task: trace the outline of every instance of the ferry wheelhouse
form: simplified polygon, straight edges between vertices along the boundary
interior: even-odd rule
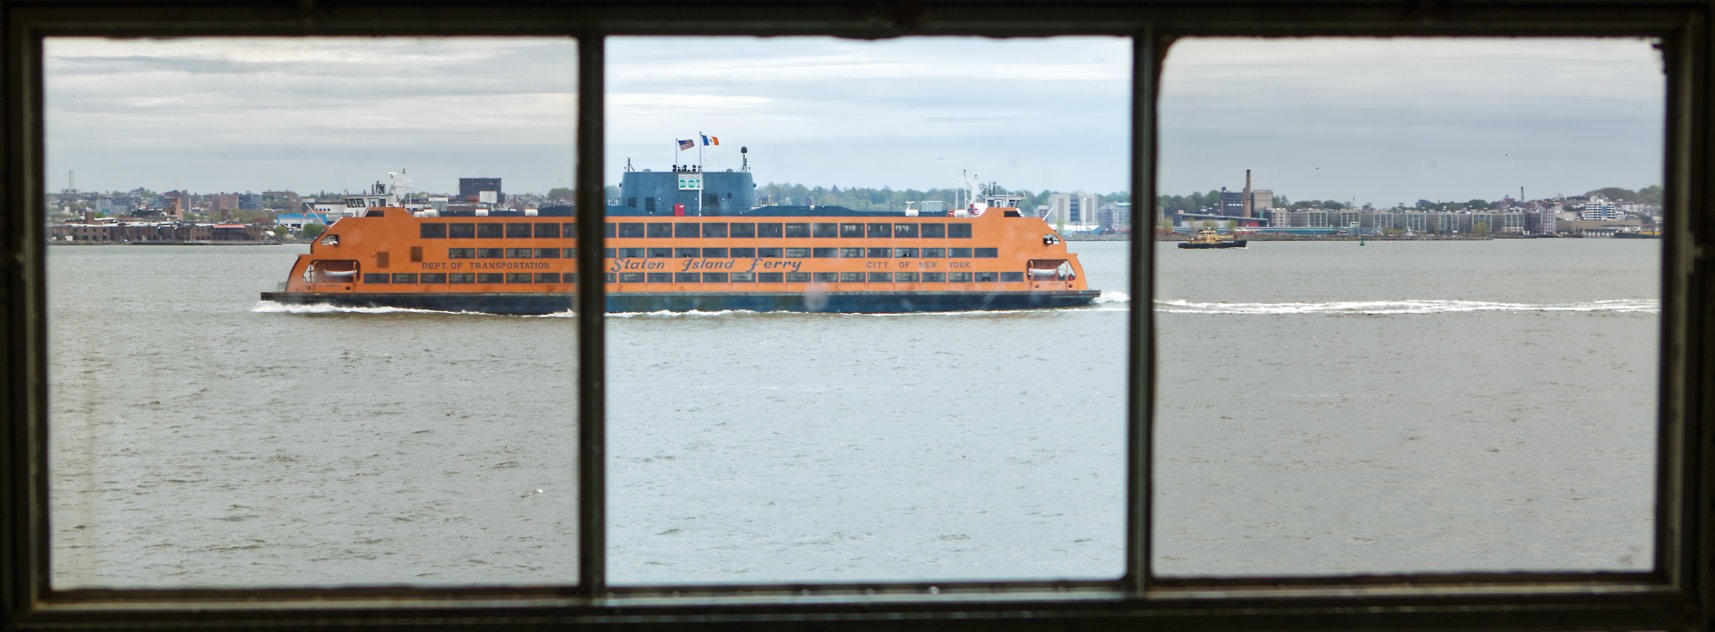
[[[753,208],[754,185],[749,171],[704,172],[692,166],[664,172],[634,171],[624,175],[621,203],[606,210],[604,268],[606,307],[611,312],[748,310],[752,311],[881,312],[988,310],[1077,306],[1090,303],[1100,292],[1088,288],[1079,259],[1041,218],[1026,217],[1003,196],[990,196],[949,213],[863,212],[831,207],[785,206]],[[509,314],[545,314],[572,310],[577,283],[575,240],[579,229],[570,207],[545,208],[535,213],[449,215],[409,210],[395,201],[367,199],[354,215],[337,220],[296,262],[281,291],[261,293],[264,300],[293,304],[410,308]]]

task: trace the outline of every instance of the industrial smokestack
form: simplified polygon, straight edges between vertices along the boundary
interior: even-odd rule
[[[1246,169],[1245,187],[1243,193],[1243,211],[1242,216],[1247,219],[1253,217],[1253,198],[1252,193],[1251,170]]]

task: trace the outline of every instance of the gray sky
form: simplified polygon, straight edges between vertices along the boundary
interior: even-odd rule
[[[502,177],[509,192],[541,192],[572,182],[575,46],[568,40],[518,38],[439,40],[351,38],[295,40],[50,40],[48,44],[48,188],[60,190],[73,170],[79,190],[187,188],[194,191],[354,190],[404,167],[420,190],[453,191],[459,177]],[[1253,169],[1255,185],[1297,199],[1338,199],[1387,205],[1419,199],[1493,199],[1525,190],[1533,198],[1610,186],[1659,184],[1663,79],[1656,53],[1642,40],[1195,40],[1178,43],[1168,58],[1162,91],[1162,189],[1169,194],[1242,187],[1244,169]],[[1111,192],[1125,189],[1130,43],[1113,37],[1038,40],[923,39],[870,42],[814,38],[627,38],[609,40],[608,182],[616,182],[628,158],[640,170],[696,160],[673,143],[702,131],[721,140],[703,154],[708,169],[737,168],[742,145],[760,182],[906,188],[957,187],[964,171],[1015,189]]]

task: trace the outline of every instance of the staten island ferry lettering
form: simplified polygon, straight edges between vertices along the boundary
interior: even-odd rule
[[[604,279],[608,312],[749,310],[868,313],[1046,308],[1088,305],[1100,292],[1089,289],[1079,259],[1041,218],[1023,216],[1014,196],[972,194],[973,204],[949,211],[862,212],[836,207],[754,206],[754,182],[750,170],[703,172],[698,167],[677,167],[669,172],[627,171],[622,182],[620,203],[606,208]],[[572,310],[577,286],[575,213],[568,207],[548,207],[536,212],[444,213],[407,210],[390,186],[377,183],[371,192],[355,197],[356,213],[338,220],[297,259],[280,291],[262,293],[261,299],[281,303],[485,312],[503,314],[546,314]],[[702,190],[680,190],[681,175],[700,175]]]

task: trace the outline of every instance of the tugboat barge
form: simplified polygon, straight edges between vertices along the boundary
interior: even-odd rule
[[[1100,293],[1088,288],[1079,259],[1041,218],[1023,216],[1008,196],[989,196],[960,210],[932,215],[903,212],[862,212],[836,207],[753,207],[754,185],[750,171],[704,172],[698,167],[677,167],[667,172],[627,171],[621,186],[624,204],[606,208],[604,268],[608,312],[751,310],[856,313],[1020,309],[1089,305]],[[335,221],[294,265],[280,292],[262,292],[261,299],[286,304],[387,307],[508,314],[543,314],[571,311],[576,296],[576,222],[570,207],[545,208],[535,214],[450,216],[406,209],[394,199],[368,195],[347,200],[360,208],[356,215]]]

